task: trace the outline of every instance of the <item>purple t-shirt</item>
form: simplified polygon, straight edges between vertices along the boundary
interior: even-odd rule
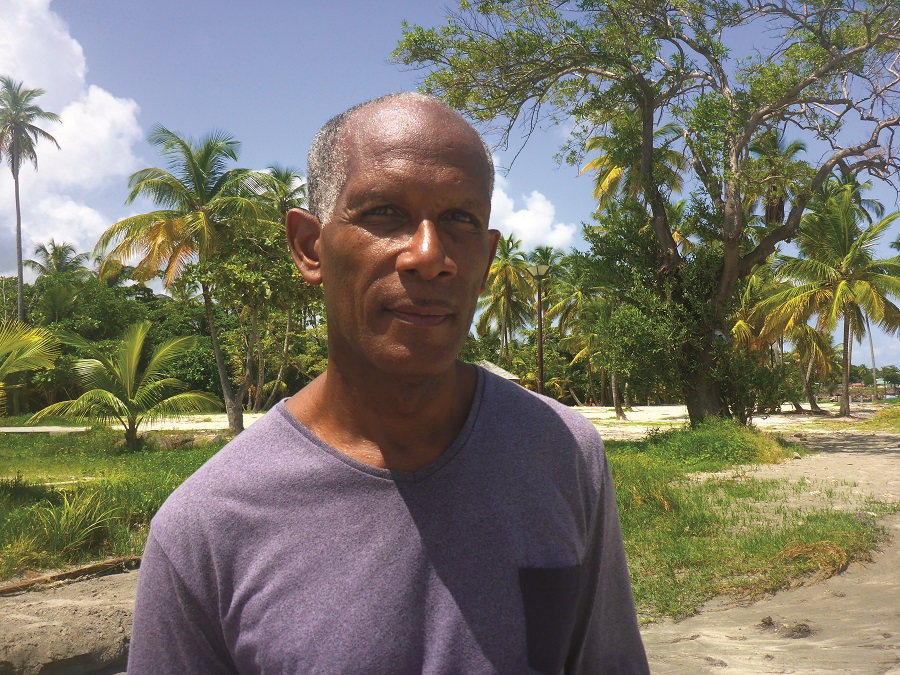
[[[375,468],[353,460],[313,435],[281,403],[219,452],[172,494],[153,520],[141,568],[128,669],[131,675],[174,673],[386,673],[649,673],[636,621],[612,485],[601,441],[593,425],[572,410],[479,369],[478,389],[468,418],[456,441],[432,464],[414,473]]]

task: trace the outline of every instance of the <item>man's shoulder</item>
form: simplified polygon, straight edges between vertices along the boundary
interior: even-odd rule
[[[278,405],[227,444],[175,489],[159,510],[153,520],[154,530],[160,530],[172,527],[183,528],[187,526],[208,527],[217,517],[224,501],[240,496],[242,500],[252,499],[254,495],[270,489],[272,482],[285,467],[298,461],[298,433],[286,417],[283,406]]]
[[[483,404],[496,423],[507,426],[526,427],[530,429],[557,428],[562,425],[581,438],[592,440],[599,440],[599,436],[595,427],[587,418],[571,408],[553,399],[536,393],[488,371],[482,371],[485,378],[484,400]]]

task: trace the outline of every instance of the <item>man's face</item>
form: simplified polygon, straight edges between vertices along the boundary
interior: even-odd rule
[[[480,142],[472,129],[437,106],[394,104],[359,113],[345,128],[346,180],[329,223],[325,223],[317,244],[325,295],[332,362],[374,367],[391,375],[426,377],[442,373],[452,365],[466,337],[500,234],[487,228],[490,214],[489,176]]]

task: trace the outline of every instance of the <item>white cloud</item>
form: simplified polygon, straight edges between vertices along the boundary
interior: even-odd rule
[[[124,182],[124,178],[138,168],[134,148],[143,136],[137,120],[138,107],[134,100],[119,98],[97,86],[87,84],[85,78],[87,69],[82,48],[68,33],[65,24],[49,7],[49,0],[0,0],[0,74],[7,75],[31,88],[42,88],[47,93],[36,101],[42,108],[60,115],[61,124],[43,123],[39,124],[59,141],[60,151],[43,139],[37,145],[39,172],[35,173],[29,164],[20,173],[24,257],[29,258],[36,243],[45,243],[52,237],[58,242],[71,242],[80,251],[91,251],[101,232],[115,219],[98,211],[92,204],[100,201],[99,190],[114,181]],[[15,218],[12,179],[7,167],[0,169],[0,274],[15,274],[14,230]]]
[[[491,226],[500,230],[504,235],[513,234],[522,241],[522,248],[527,251],[541,245],[548,245],[561,249],[567,249],[574,244],[579,227],[573,224],[555,222],[555,207],[546,196],[535,190],[521,197],[524,206],[516,209],[516,202],[508,193],[509,184],[507,178],[497,175],[492,202]]]

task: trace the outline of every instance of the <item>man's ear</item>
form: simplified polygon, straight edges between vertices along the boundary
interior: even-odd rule
[[[307,283],[318,285],[322,283],[321,263],[319,253],[319,243],[322,230],[322,226],[317,218],[304,209],[294,208],[289,211],[286,216],[286,231],[287,239],[294,263]]]
[[[491,229],[492,230],[488,230],[489,238],[490,253],[484,276],[482,280],[481,288],[482,293],[485,289],[485,284],[490,271],[491,265],[496,255],[499,239],[501,235],[500,231]]]

